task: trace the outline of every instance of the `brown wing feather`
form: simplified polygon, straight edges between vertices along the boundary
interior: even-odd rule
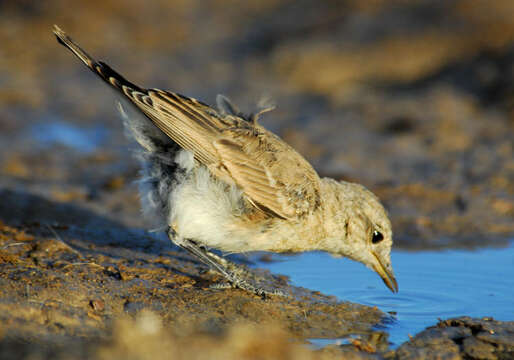
[[[222,138],[213,143],[218,152],[222,164],[228,171],[230,175],[252,201],[255,205],[268,212],[270,211],[275,214],[283,218],[288,218],[294,215],[294,210],[287,202],[272,175],[266,171],[267,169],[260,164],[257,158],[252,157],[245,153],[244,148],[239,144],[234,142],[230,139]]]
[[[258,125],[251,130],[243,129],[231,129],[224,131],[222,137],[213,144],[220,154],[220,161],[238,185],[242,187],[248,197],[283,218],[290,218],[305,215],[319,206],[320,192],[320,180],[316,172],[306,160],[292,148],[275,135]]]

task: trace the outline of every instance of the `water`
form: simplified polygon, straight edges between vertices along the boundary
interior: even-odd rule
[[[292,284],[336,296],[340,299],[378,307],[383,311],[391,314],[392,320],[385,325],[393,348],[408,340],[408,335],[414,335],[428,326],[436,323],[439,319],[467,315],[473,317],[491,316],[499,320],[514,320],[514,243],[506,248],[471,251],[457,250],[412,252],[396,251],[392,252],[392,261],[400,291],[397,295],[390,292],[375,273],[359,263],[339,258],[334,258],[324,253],[307,253],[299,255],[279,257],[280,261],[262,264],[273,272],[290,276]]]
[[[107,139],[107,129],[101,126],[98,126],[86,128],[79,128],[69,123],[58,121],[49,121],[44,123],[38,123],[32,126],[29,130],[31,135],[41,146],[46,147],[56,145],[63,145],[80,152],[87,153],[92,152]]]

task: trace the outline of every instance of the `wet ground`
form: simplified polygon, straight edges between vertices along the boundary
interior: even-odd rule
[[[310,290],[293,288],[274,263],[257,266],[256,277],[291,294],[292,298],[270,298],[265,301],[237,290],[210,289],[222,279],[167,243],[161,235],[146,232],[150,225],[140,216],[136,187],[138,167],[113,106],[115,96],[54,40],[50,28],[56,22],[91,53],[112,65],[129,79],[144,86],[171,89],[213,104],[217,93],[227,94],[245,111],[253,111],[260,98],[270,96],[278,107],[261,121],[305,155],[322,175],[364,183],[383,200],[392,217],[396,250],[420,251],[463,248],[507,247],[514,234],[514,4],[511,0],[485,1],[284,1],[154,1],[149,4],[133,1],[50,1],[0,2],[0,350],[0,354],[19,359],[21,352],[34,358],[124,358],[128,355],[157,359],[167,353],[181,351],[184,358],[221,357],[331,358],[342,355],[407,358],[426,351],[435,356],[447,344],[449,357],[492,358],[512,355],[513,324],[474,319],[443,322],[403,344],[406,332],[398,335],[387,311],[395,311],[400,328],[404,324],[405,306],[410,301],[417,315],[432,304],[455,298],[486,303],[479,284],[470,284],[469,269],[486,265],[489,277],[476,280],[492,286],[500,279],[508,279],[509,250],[497,254],[506,260],[507,270],[488,265],[486,251],[452,264],[443,252],[394,253],[400,285],[398,300],[382,296],[383,287],[366,268],[365,287],[352,294],[353,283],[332,280],[302,283],[290,272],[293,285],[307,286]],[[342,338],[353,333],[348,346],[331,346],[318,353],[302,342],[310,338]],[[457,314],[437,306],[431,323]],[[465,307],[461,315],[496,316],[496,306],[487,313]],[[447,277],[426,270],[439,265],[454,265]],[[433,287],[408,288],[419,277],[432,279]],[[506,302],[512,294],[501,286],[494,298]],[[401,260],[415,254],[416,264]],[[453,295],[451,286],[467,290]],[[399,349],[388,351],[389,340]],[[324,261],[311,265],[318,267],[332,262]],[[509,313],[499,320],[514,320]],[[338,296],[329,298],[313,290]],[[446,288],[437,292],[438,281]]]

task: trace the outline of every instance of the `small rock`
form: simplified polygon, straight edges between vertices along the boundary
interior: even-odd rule
[[[463,351],[469,358],[476,359],[492,360],[498,358],[494,354],[495,348],[494,346],[478,340],[474,337],[469,337],[464,340],[462,344]]]
[[[103,311],[105,308],[105,304],[102,300],[98,299],[92,299],[94,300],[90,300],[89,304],[92,308],[93,310],[98,311]]]

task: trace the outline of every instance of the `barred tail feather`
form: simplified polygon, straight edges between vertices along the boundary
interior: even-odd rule
[[[65,32],[56,25],[54,25],[54,30],[53,30],[58,42],[70,50],[75,55],[89,68],[106,82],[120,91],[125,94],[130,93],[133,91],[145,92],[143,89],[127,80],[108,65],[100,61],[97,61],[93,58],[70,38]]]
[[[185,155],[179,156],[182,151],[178,145],[155,125],[143,109],[150,109],[152,103],[147,91],[128,81],[105,63],[97,61],[89,55],[56,25],[54,31],[58,41],[76,55],[88,68],[121,93],[118,109],[122,117],[124,125],[128,135],[133,138],[143,147],[144,151],[138,152],[139,157],[143,165],[142,178],[139,184],[142,206],[144,214],[155,226],[165,229],[167,225],[167,216],[170,211],[169,195],[178,184],[183,181],[191,167],[179,159]]]

